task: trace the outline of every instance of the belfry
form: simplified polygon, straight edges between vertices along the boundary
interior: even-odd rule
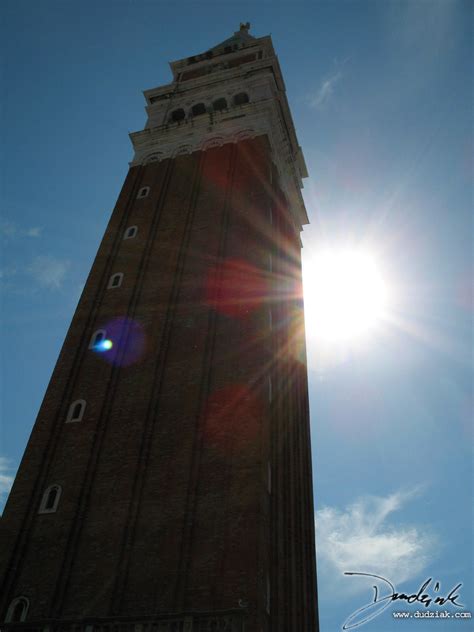
[[[172,83],[145,91],[147,120],[144,130],[132,134],[133,159],[65,340],[1,521],[0,570],[0,618],[2,630],[99,632],[318,632],[310,435],[301,279],[300,232],[308,221],[301,193],[306,167],[292,121],[280,67],[270,37],[253,38],[246,23],[228,39],[204,53],[171,63]]]

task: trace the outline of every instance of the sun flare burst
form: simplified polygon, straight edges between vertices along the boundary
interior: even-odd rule
[[[385,317],[388,304],[388,290],[379,266],[370,254],[357,251],[326,251],[304,262],[304,294],[306,330],[308,339],[332,343],[336,343],[359,339],[375,329]]]

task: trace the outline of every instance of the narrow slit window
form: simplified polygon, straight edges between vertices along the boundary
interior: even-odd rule
[[[67,417],[65,422],[78,422],[82,420],[85,411],[86,405],[86,401],[81,399],[75,401],[70,405]]]
[[[117,288],[122,284],[123,277],[123,273],[114,273],[110,278],[108,284],[108,289]]]
[[[271,377],[268,377],[268,396],[269,402],[272,402],[272,381]]]
[[[25,596],[20,596],[15,598],[10,604],[5,618],[5,622],[10,623],[21,622],[25,622],[29,606],[29,601]]]
[[[123,240],[130,239],[136,237],[138,230],[137,226],[131,226],[126,229],[123,239],[125,239]]]
[[[150,191],[150,187],[149,186],[145,186],[145,187],[140,188],[137,195],[137,199],[141,199],[146,197],[148,196]]]
[[[39,513],[41,514],[52,513],[56,513],[61,493],[61,487],[58,485],[52,485],[45,490],[40,506]]]
[[[270,306],[268,314],[269,320],[269,329],[272,330],[273,328],[273,320],[272,313],[272,309]]]

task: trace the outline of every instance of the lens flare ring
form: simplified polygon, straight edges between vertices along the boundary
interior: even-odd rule
[[[101,352],[112,350],[113,344],[112,340],[108,339],[104,339],[95,345],[94,348],[96,351]]]

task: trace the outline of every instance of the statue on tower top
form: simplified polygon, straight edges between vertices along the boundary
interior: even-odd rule
[[[243,31],[248,32],[248,31],[250,28],[250,22],[245,22],[247,23],[240,23],[240,31]]]

